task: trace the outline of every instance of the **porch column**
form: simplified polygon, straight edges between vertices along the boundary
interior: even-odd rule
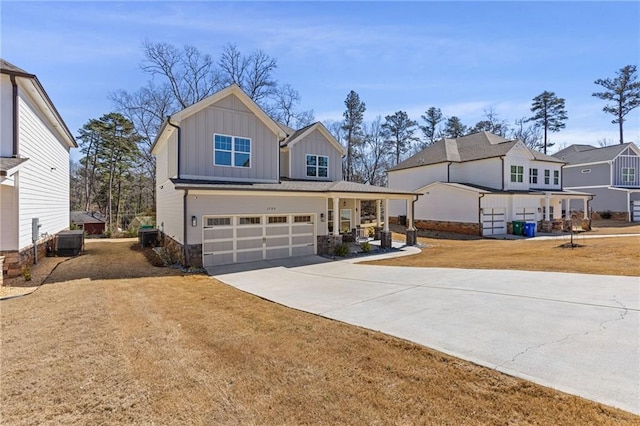
[[[584,214],[583,215],[583,219],[588,219],[588,198],[584,197],[586,198],[583,198],[583,210]]]
[[[376,200],[376,227],[380,228],[381,216],[381,200],[377,199],[379,200]]]
[[[339,199],[338,197],[334,197],[332,198],[333,204],[333,230],[332,235],[335,236],[339,235],[339,224],[340,212]]]
[[[406,246],[412,246],[416,245],[417,241],[417,231],[414,225],[413,220],[414,222],[413,200],[411,199],[406,199],[407,223],[407,228],[405,232],[406,234]]]
[[[547,195],[545,197],[545,209],[544,220],[548,222],[550,219],[550,197],[551,196]]]
[[[381,233],[381,248],[392,248],[392,242],[391,233],[389,229],[389,200],[385,198],[384,203],[384,221],[383,230]]]
[[[358,228],[361,224],[361,213],[362,215],[361,206],[361,200],[356,198],[355,203],[355,208],[354,227]]]

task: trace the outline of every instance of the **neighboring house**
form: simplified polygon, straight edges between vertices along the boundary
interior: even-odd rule
[[[97,212],[73,211],[70,214],[70,219],[71,225],[83,230],[87,235],[102,235],[105,231],[106,224],[105,217],[101,213]]]
[[[156,158],[157,200],[157,224],[165,239],[166,244],[182,250],[184,263],[193,266],[210,266],[330,252],[333,246],[341,241],[340,233],[350,232],[360,224],[361,200],[376,200],[378,219],[390,200],[394,199],[410,205],[417,195],[411,191],[390,189],[342,181],[342,159],[344,149],[320,122],[296,131],[275,122],[236,85],[232,85],[167,118],[151,149]],[[391,245],[387,214],[384,218],[383,245]]]
[[[563,170],[563,180],[566,188],[589,192],[596,196],[591,204],[592,211],[600,213],[608,212],[615,218],[632,221],[640,221],[640,149],[633,143],[625,143],[616,145],[601,147],[600,148],[588,145],[572,145],[556,153],[554,157],[567,163]]]
[[[538,222],[540,230],[562,227],[563,205],[567,206],[570,200],[580,200],[586,206],[591,196],[587,194],[564,190],[561,173],[563,161],[530,149],[520,140],[511,140],[486,132],[481,132],[454,139],[442,139],[388,170],[388,184],[390,188],[417,192],[424,194],[415,204],[415,226],[426,229],[441,230],[477,235],[492,235],[509,233],[512,221]],[[396,217],[407,214],[404,205],[392,203],[390,215]]]
[[[78,145],[36,76],[0,59],[0,97],[2,107],[0,111],[0,256],[4,256],[3,270],[12,276],[19,274],[23,265],[34,263],[34,255],[43,256],[46,251],[46,245],[55,234],[69,227],[69,190],[70,184],[69,151]],[[34,245],[38,247],[38,253],[34,249]]]

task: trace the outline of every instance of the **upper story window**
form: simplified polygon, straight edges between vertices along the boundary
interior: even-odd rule
[[[529,169],[529,183],[532,184],[537,184],[538,182],[538,169],[534,169],[533,168]]]
[[[544,171],[544,184],[546,185],[550,184],[550,170],[546,169]]]
[[[239,137],[216,134],[214,136],[214,165],[236,167],[250,167],[251,153],[251,139]]]
[[[622,182],[625,183],[630,183],[635,182],[635,168],[627,168],[623,167],[622,170]]]
[[[512,165],[511,168],[510,181],[512,182],[523,183],[524,168],[525,167],[521,166]]]
[[[328,156],[314,155],[306,154],[306,177],[320,177],[324,178],[328,177]]]
[[[555,169],[553,175],[554,185],[559,185],[560,181],[560,171]]]

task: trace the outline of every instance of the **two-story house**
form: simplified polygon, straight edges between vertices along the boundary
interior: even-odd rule
[[[631,221],[640,221],[640,150],[633,142],[603,147],[596,147],[588,145],[572,145],[556,153],[554,157],[567,163],[563,170],[563,177],[565,188],[589,192],[596,196],[591,204],[592,210],[599,213],[607,212],[615,218]]]
[[[378,224],[383,224],[383,246],[391,243],[387,214],[381,219],[381,211],[388,212],[389,200],[401,200],[403,205],[410,206],[417,196],[413,191],[378,187],[342,181],[342,159],[344,149],[320,122],[295,131],[274,121],[247,95],[236,85],[232,85],[167,118],[154,142],[152,153],[156,156],[157,202],[157,224],[166,241],[182,251],[185,264],[208,267],[227,264],[324,253],[341,238],[339,233],[350,232],[359,225],[362,200],[375,200]]]
[[[424,194],[415,204],[415,226],[422,229],[442,230],[475,235],[495,235],[507,233],[512,221],[537,222],[542,230],[550,229],[555,221],[559,220],[572,199],[581,200],[585,209],[591,195],[564,190],[562,179],[562,161],[528,148],[521,140],[511,140],[486,132],[481,132],[454,139],[441,139],[387,171],[389,188],[418,192]],[[392,203],[390,215],[394,217],[405,215],[407,211],[403,205]]]
[[[0,256],[4,257],[3,272],[11,276],[19,275],[23,265],[33,263],[35,255],[44,256],[47,242],[57,233],[69,227],[69,193],[70,189],[69,154],[71,148],[77,147],[75,140],[36,76],[0,58],[0,96],[2,108],[0,108]]]

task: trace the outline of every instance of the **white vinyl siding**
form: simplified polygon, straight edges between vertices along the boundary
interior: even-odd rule
[[[0,185],[0,251],[11,251],[18,250],[18,228],[16,225],[18,222],[18,207],[17,186]]]
[[[183,234],[183,191],[175,190],[173,184],[169,181],[161,182],[157,187],[156,195],[157,213],[156,222],[159,229],[167,235],[179,243],[183,243],[182,232]]]
[[[19,152],[21,156],[29,159],[18,173],[19,237],[19,250],[32,244],[32,218],[38,218],[41,225],[39,233],[53,235],[69,227],[69,191],[70,183],[69,160],[69,149],[58,140],[48,123],[37,111],[24,93],[20,90],[19,103]]]

